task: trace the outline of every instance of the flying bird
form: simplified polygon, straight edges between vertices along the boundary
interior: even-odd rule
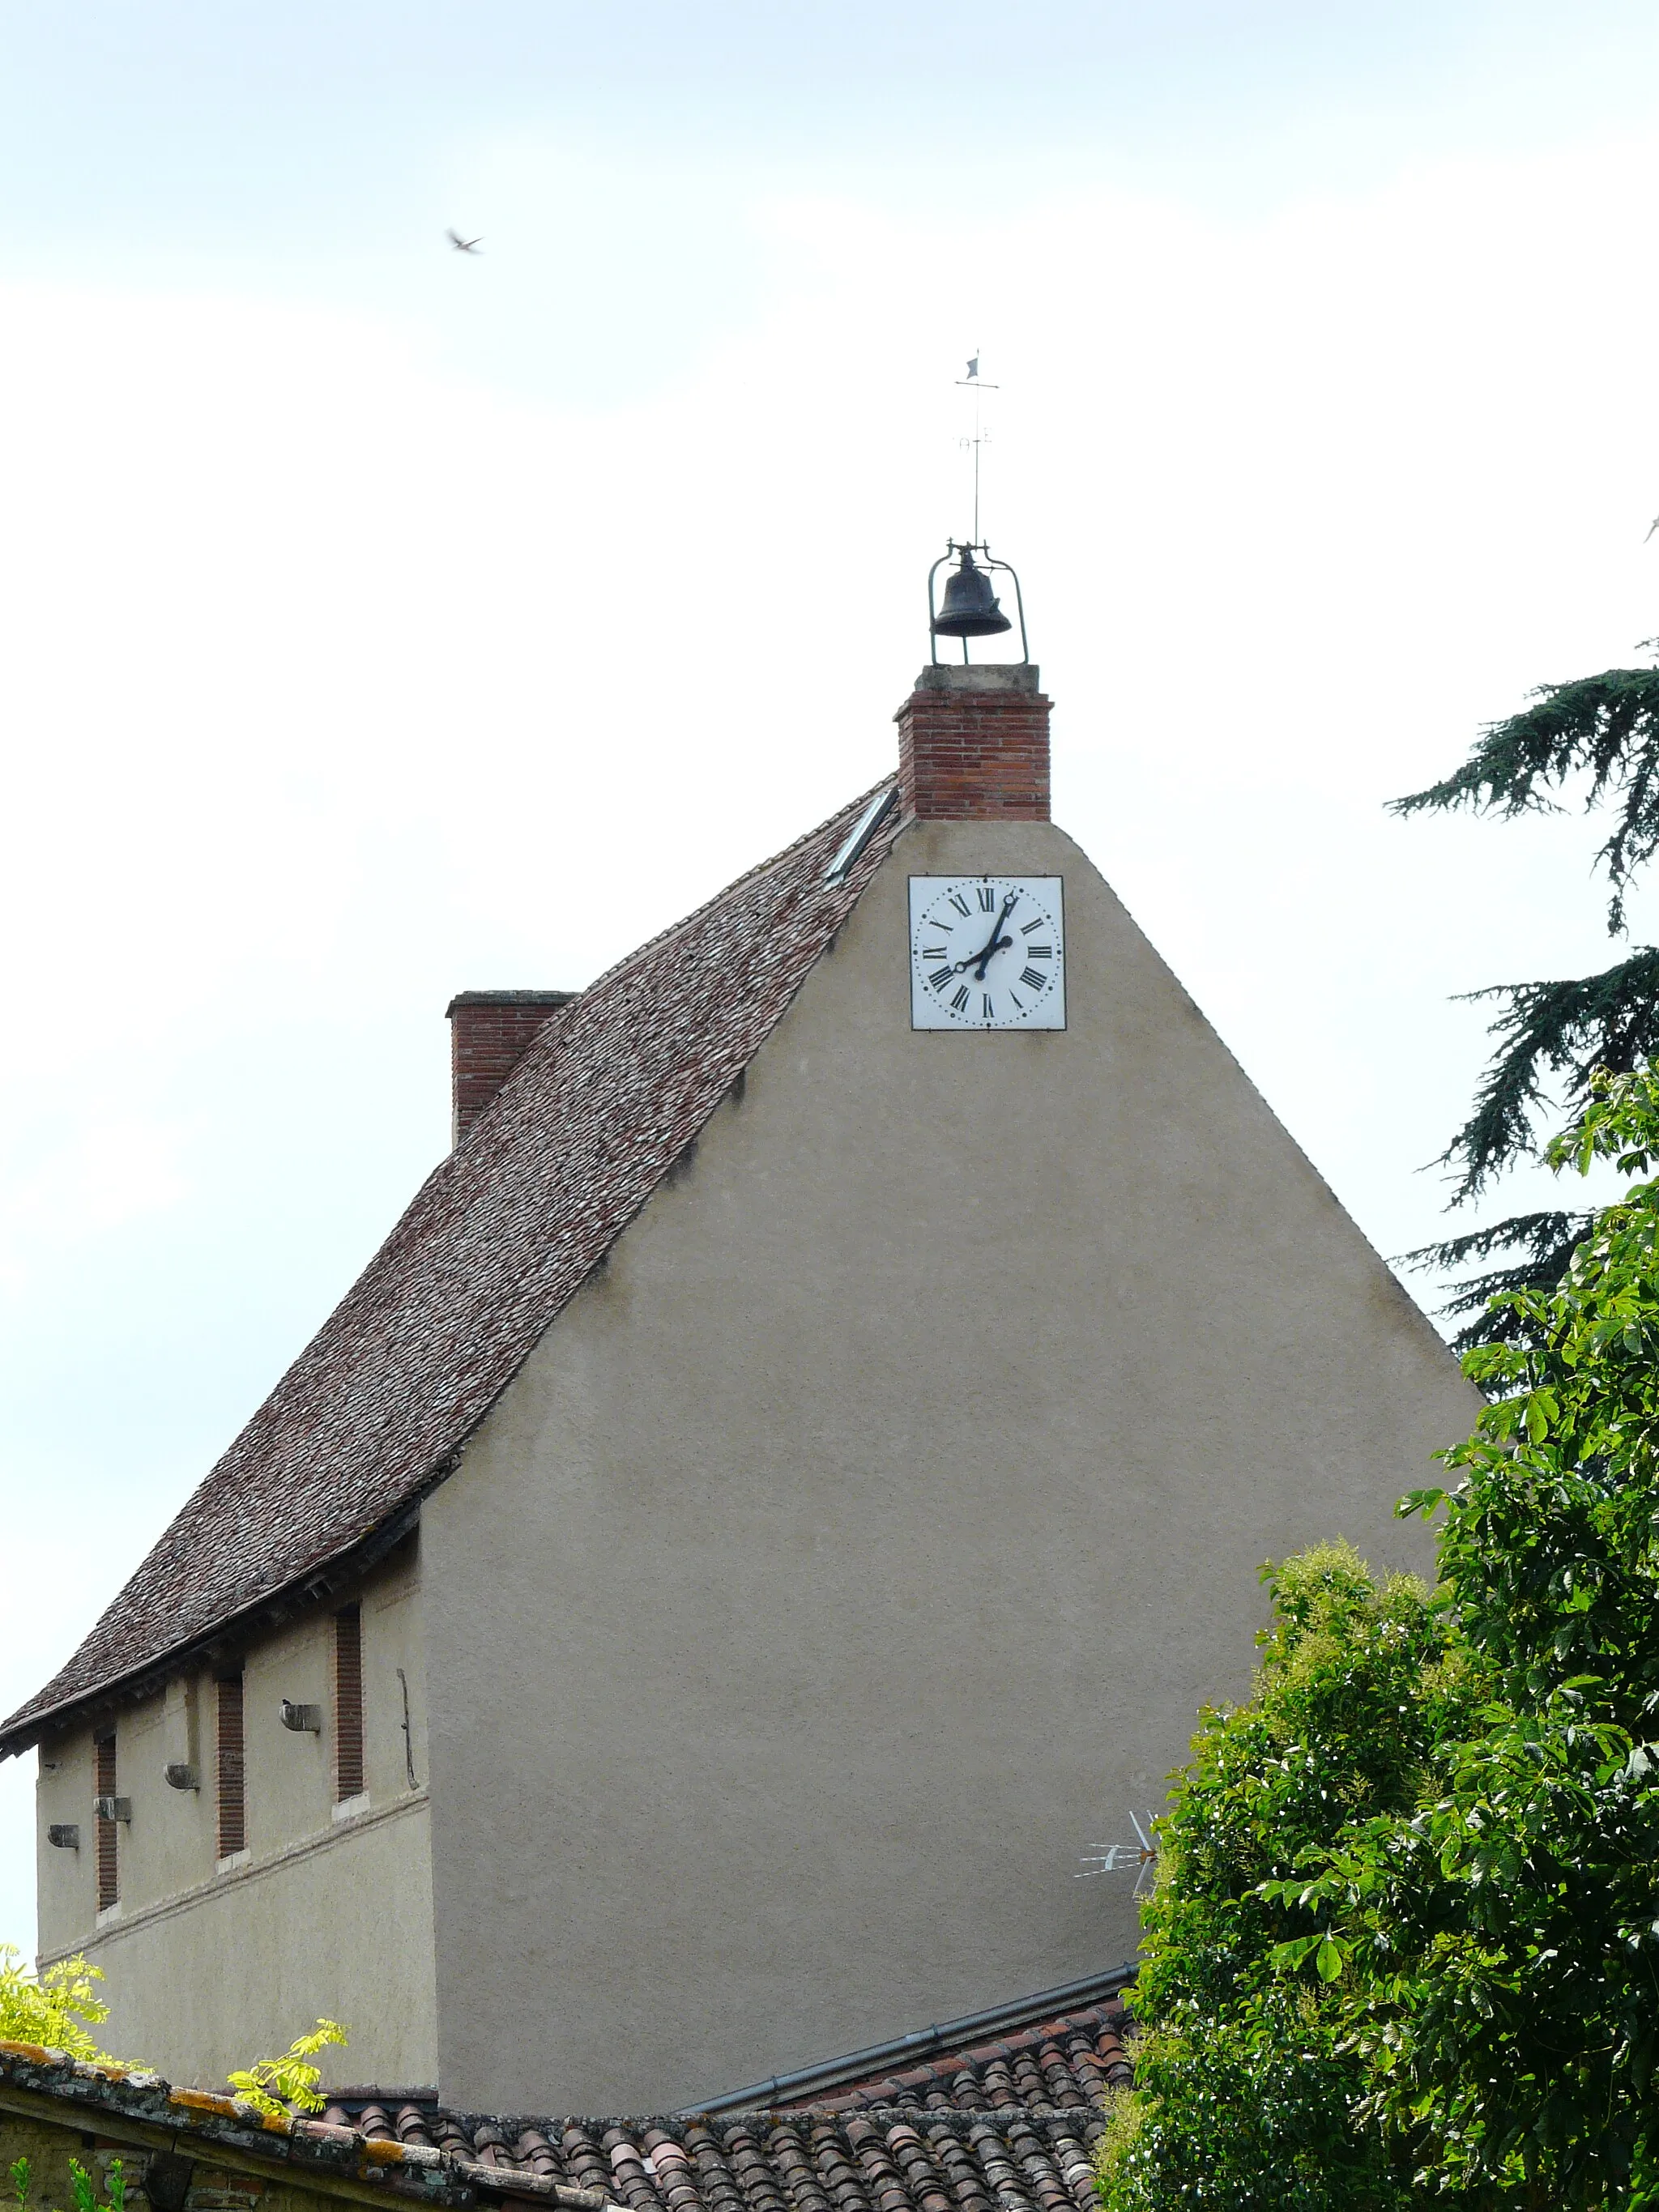
[[[976,380],[979,373],[979,358],[976,355],[967,362],[966,380]]]
[[[446,234],[454,250],[468,253],[475,253],[481,243],[481,235],[470,240],[464,239],[453,228],[448,228]]]
[[[1650,525],[1650,529],[1644,540],[1644,544],[1651,538],[1656,531],[1659,531],[1659,517],[1656,517],[1654,522]]]

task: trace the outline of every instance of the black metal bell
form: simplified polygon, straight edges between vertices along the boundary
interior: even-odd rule
[[[1002,613],[988,574],[975,567],[969,548],[961,548],[959,568],[947,578],[941,607],[931,623],[935,634],[963,639],[998,635],[1012,629],[1010,619]]]

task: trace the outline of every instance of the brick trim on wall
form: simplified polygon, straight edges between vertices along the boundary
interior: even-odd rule
[[[217,1823],[217,1856],[222,1859],[229,1858],[246,1848],[246,1765],[243,1676],[239,1673],[216,1680],[216,1779]]]
[[[97,1814],[94,1818],[95,1843],[96,1908],[102,1912],[118,1900],[118,1823]],[[96,1738],[94,1744],[94,1797],[114,1798],[118,1792],[116,1736],[112,1732]]]
[[[340,1803],[362,1795],[365,1786],[361,1607],[354,1603],[340,1609],[334,1616],[334,1668],[335,1800]]]
[[[940,665],[926,667],[898,714],[901,798],[907,811],[917,819],[963,820],[985,819],[1046,820],[1049,818],[1049,700],[1039,690],[1039,671],[1034,665]]]

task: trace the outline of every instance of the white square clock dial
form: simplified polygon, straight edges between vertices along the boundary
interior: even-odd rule
[[[1066,1026],[1062,878],[967,876],[909,878],[912,1026],[917,1030],[1063,1030]]]

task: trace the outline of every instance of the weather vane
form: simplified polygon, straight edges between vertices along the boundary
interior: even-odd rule
[[[969,663],[969,639],[997,635],[1014,626],[1000,609],[990,572],[1003,573],[1014,583],[1021,643],[1020,665],[1030,665],[1029,642],[1018,578],[1009,563],[992,557],[980,534],[980,453],[990,435],[981,423],[980,392],[1000,388],[980,377],[980,356],[977,352],[967,362],[965,376],[956,380],[958,388],[971,387],[975,395],[974,433],[958,442],[973,454],[973,535],[965,544],[949,539],[945,554],[934,562],[928,574],[929,623],[934,664],[939,663],[939,639],[942,636],[961,640],[963,663]],[[958,566],[946,580],[941,605],[936,602],[935,582],[938,574],[954,557]]]
[[[1099,1846],[1084,1857],[1083,1870],[1074,1880],[1116,1872],[1121,1865],[1135,1865],[1138,1870],[1131,1898],[1141,1896],[1149,1869],[1155,1865],[1158,1851],[1148,1833],[1154,1815],[1148,1812],[1145,1827],[1139,1818],[1132,1809],[1128,1816],[1139,1838],[1136,1844],[1117,1844]]]
[[[1000,386],[983,381],[979,374],[980,356],[977,352],[968,361],[965,377],[956,380],[958,388],[971,388],[974,394],[974,427],[971,437],[963,437],[958,441],[963,448],[971,450],[973,458],[973,492],[974,511],[972,543],[980,544],[980,486],[981,448],[990,438],[989,431],[981,427],[980,395],[985,390],[998,391]]]

